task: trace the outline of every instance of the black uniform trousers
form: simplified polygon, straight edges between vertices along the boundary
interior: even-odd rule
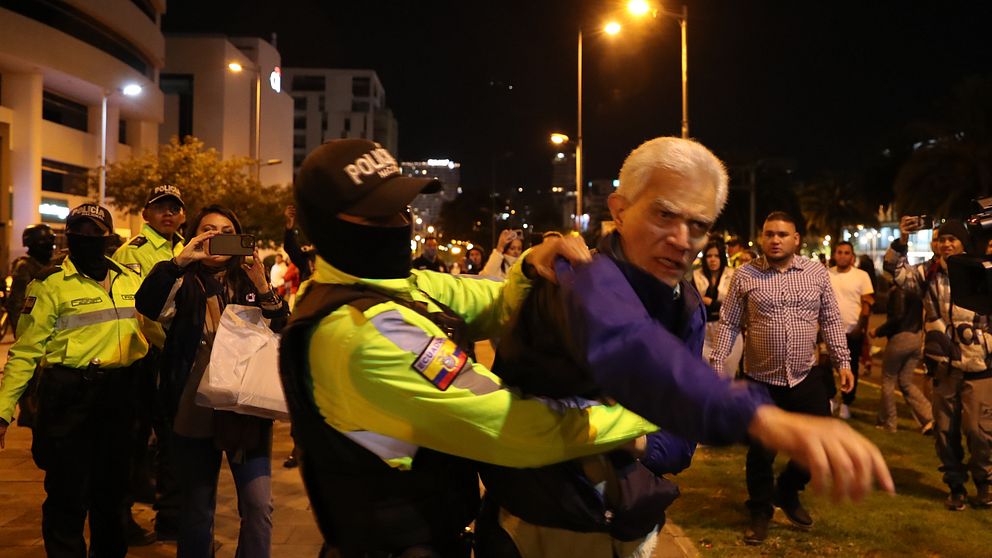
[[[51,557],[94,558],[117,558],[126,556],[127,546],[122,513],[128,486],[132,429],[135,377],[130,368],[100,370],[54,367],[43,370],[39,388],[39,412],[33,435],[32,454],[37,465],[46,472],[44,484],[47,496],[42,508],[42,531],[47,555]],[[90,550],[88,554],[83,532],[88,513],[90,524]]]
[[[830,410],[824,380],[817,375],[824,373],[822,368],[817,367],[809,371],[803,381],[793,387],[769,385],[746,376],[748,381],[764,385],[776,405],[786,411],[819,416],[830,416]],[[749,446],[746,461],[746,479],[749,498],[746,505],[752,513],[766,514],[770,518],[774,510],[772,502],[775,490],[775,481],[773,468],[776,452],[768,449],[753,440]],[[779,490],[786,494],[802,491],[811,478],[808,471],[790,459],[785,469],[779,476],[777,482]],[[833,373],[827,368],[826,373]]]

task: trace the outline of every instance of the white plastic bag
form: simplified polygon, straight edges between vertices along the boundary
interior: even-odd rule
[[[289,416],[278,372],[278,357],[279,337],[269,329],[259,307],[228,304],[222,314],[214,340],[209,364],[198,387],[195,402],[202,406],[265,418],[287,420]]]

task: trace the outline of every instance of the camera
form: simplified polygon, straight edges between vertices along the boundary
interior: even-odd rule
[[[965,223],[972,238],[972,246],[978,248],[978,255],[961,254],[948,258],[947,263],[953,304],[983,315],[992,314],[992,257],[984,255],[985,249],[992,232],[992,196],[975,200],[981,210],[965,219]]]
[[[248,256],[253,254],[256,242],[254,236],[249,234],[237,234],[225,235],[223,234],[214,236],[208,240],[208,254],[215,255]]]

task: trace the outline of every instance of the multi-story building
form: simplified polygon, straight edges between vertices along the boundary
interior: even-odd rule
[[[165,60],[165,41],[160,29],[160,19],[166,4],[161,0],[101,0],[97,2],[69,0],[61,2],[0,2],[0,192],[0,266],[5,268],[12,257],[22,253],[21,232],[26,226],[44,221],[60,231],[69,208],[97,196],[87,190],[86,174],[99,167],[105,150],[107,163],[157,147],[158,128],[163,118],[162,95],[156,84]],[[130,234],[132,220],[141,218],[115,213],[115,223],[122,235]]]
[[[222,157],[247,156],[260,161],[259,179],[263,185],[291,184],[293,179],[293,100],[282,90],[281,61],[279,53],[273,45],[262,39],[251,37],[229,37],[221,35],[170,35],[165,40],[167,57],[160,82],[164,97],[165,120],[159,131],[158,140],[166,144],[171,137],[192,135],[203,141],[206,146],[218,150]]]
[[[366,69],[284,68],[284,85],[294,101],[293,169],[297,169],[307,154],[325,141],[332,139],[357,138],[372,140],[381,144],[393,154],[397,154],[398,134],[398,124],[392,112],[386,105],[385,91],[375,71]]]
[[[417,196],[410,205],[415,221],[415,232],[436,225],[440,220],[442,205],[446,202],[454,200],[460,192],[460,164],[446,159],[428,159],[427,161],[413,162],[401,162],[402,175],[435,178],[441,181],[443,185],[443,190],[433,194],[422,194]]]

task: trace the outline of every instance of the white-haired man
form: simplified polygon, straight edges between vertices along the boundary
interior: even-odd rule
[[[620,172],[620,188],[607,199],[617,229],[602,240],[591,263],[573,266],[560,259],[555,268],[558,285],[537,281],[510,333],[501,339],[500,358],[505,358],[506,382],[525,384],[531,392],[557,397],[610,398],[654,423],[664,431],[709,444],[742,443],[750,439],[787,453],[808,468],[819,486],[833,476],[835,497],[861,498],[869,489],[874,475],[889,492],[893,482],[877,448],[838,420],[788,413],[775,406],[762,385],[720,379],[701,358],[706,316],[699,292],[684,277],[726,201],[728,178],[722,163],[699,142],[675,138],[656,138],[641,145],[628,156]],[[511,483],[501,474],[499,485],[485,481],[499,509],[499,524],[523,555],[566,555],[564,548],[581,547],[587,557],[593,547],[605,548],[600,556],[630,555],[615,529],[621,515],[634,526],[650,529],[650,522],[630,508],[611,508],[609,493],[599,496],[607,509],[599,514],[600,522],[585,521],[572,510],[556,509],[555,502],[596,501],[596,496],[573,498],[573,492],[582,494],[583,483],[573,482],[567,491],[565,482],[532,482],[541,470],[520,472]],[[482,517],[488,542],[500,539]],[[621,505],[638,498],[619,497]],[[601,540],[612,534],[612,545]],[[477,556],[490,556],[483,547]]]

